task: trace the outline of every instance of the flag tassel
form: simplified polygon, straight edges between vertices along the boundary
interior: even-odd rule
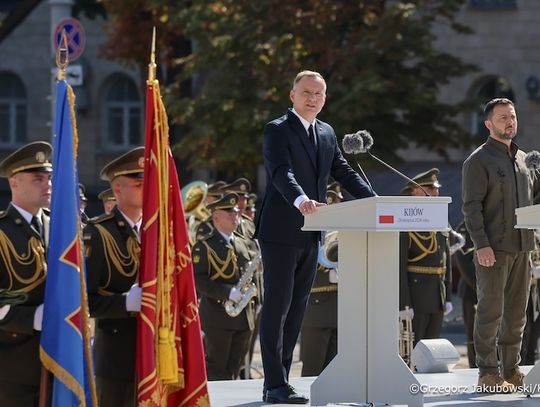
[[[160,327],[159,330],[158,353],[159,357],[159,378],[166,383],[177,383],[178,379],[178,374],[177,353],[174,344],[174,333],[167,327]]]

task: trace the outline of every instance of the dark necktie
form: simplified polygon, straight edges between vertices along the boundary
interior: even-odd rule
[[[133,226],[133,230],[136,236],[138,241],[140,241],[139,229],[137,225],[136,224]]]
[[[308,129],[308,135],[310,143],[312,147],[315,152],[317,151],[317,148],[315,140],[315,135],[314,130],[312,125],[310,125]]]
[[[39,235],[43,238],[43,228],[41,220],[36,216],[33,216],[31,222],[32,227],[37,231]]]

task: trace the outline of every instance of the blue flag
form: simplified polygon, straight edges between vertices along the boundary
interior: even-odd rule
[[[43,364],[53,375],[52,407],[89,406],[97,405],[90,345],[86,281],[82,251],[78,174],[76,161],[78,140],[76,130],[74,107],[74,92],[65,80],[57,81],[56,91],[55,122],[53,140],[53,172],[50,228],[47,260],[48,266],[45,291],[43,327],[41,338],[40,357]]]

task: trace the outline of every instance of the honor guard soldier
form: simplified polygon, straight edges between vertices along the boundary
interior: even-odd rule
[[[303,363],[301,376],[318,376],[337,354],[337,306],[338,296],[337,263],[337,232],[331,232],[327,234],[319,253],[319,262],[315,278],[302,324],[300,339],[300,358]],[[343,198],[338,183],[328,185],[326,197],[327,204],[339,203]]]
[[[139,232],[142,219],[144,148],[140,147],[132,150],[112,161],[103,168],[100,175],[101,179],[109,181],[117,202],[110,214],[106,214],[90,219],[83,232],[88,280],[88,293],[90,313],[95,320],[94,354],[96,381],[99,403],[100,407],[135,407],[135,361],[136,315],[140,311],[141,291],[137,284],[138,278],[140,245]]]
[[[207,193],[205,201],[205,206],[220,199],[224,195],[220,188],[227,184],[225,181],[217,181],[217,182],[208,186]],[[208,235],[213,232],[214,228],[211,217],[207,217],[209,218],[203,220],[197,225],[195,233],[195,241]]]
[[[46,273],[46,249],[49,232],[49,215],[47,209],[50,205],[52,165],[50,159],[52,148],[50,144],[42,141],[31,143],[17,150],[0,163],[0,176],[8,178],[12,196],[11,202],[6,210],[0,213],[0,290],[5,294],[22,296],[23,302],[6,300],[0,310],[0,402],[1,407],[25,407],[38,405],[41,367],[39,355],[40,332],[42,323],[44,292]]]
[[[112,210],[116,204],[116,198],[111,188],[108,188],[98,194],[98,200],[99,198],[102,202],[105,214],[109,214]]]
[[[405,232],[400,234],[400,312],[401,316],[406,312],[404,307],[408,306],[408,317],[412,318],[412,327],[414,334],[414,346],[420,339],[428,339],[439,338],[444,315],[452,311],[451,294],[452,289],[451,280],[451,265],[448,236],[448,232]],[[409,182],[402,190],[402,194],[416,196],[438,196],[440,185],[438,178],[439,170],[434,168],[426,172],[419,174],[412,179],[423,188],[421,188]]]
[[[241,278],[250,259],[250,253],[244,239],[236,232],[239,222],[238,195],[229,194],[207,206],[212,213],[212,220],[215,228],[211,233],[195,243],[192,253],[196,285],[200,298],[200,314],[205,343],[208,380],[229,380],[237,378],[248,349],[249,342],[254,328],[254,308],[253,301],[245,296],[244,289],[251,284],[250,278],[244,277],[247,281],[243,282]]]
[[[252,239],[255,231],[255,226],[252,220],[245,216],[245,211],[247,204],[247,198],[251,189],[251,183],[246,178],[240,178],[221,187],[221,190],[224,194],[229,193],[236,193],[238,196],[238,204],[240,219],[240,223],[238,228],[238,232],[247,239]]]
[[[247,198],[247,202],[245,212],[245,216],[254,221],[256,212],[256,203],[258,198],[256,194],[254,193],[250,193]]]

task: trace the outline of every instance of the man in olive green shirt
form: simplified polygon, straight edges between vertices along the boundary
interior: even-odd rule
[[[485,124],[490,133],[487,141],[473,152],[463,164],[463,211],[467,228],[476,250],[474,261],[476,269],[478,302],[474,331],[474,342],[477,354],[476,359],[479,370],[479,385],[482,392],[508,392],[523,384],[523,375],[519,369],[521,340],[526,319],[526,311],[530,280],[529,253],[534,247],[533,230],[515,229],[516,221],[515,209],[536,203],[539,199],[540,186],[535,174],[525,166],[525,153],[512,141],[517,131],[517,118],[513,103],[504,97],[489,101],[485,108]]]

